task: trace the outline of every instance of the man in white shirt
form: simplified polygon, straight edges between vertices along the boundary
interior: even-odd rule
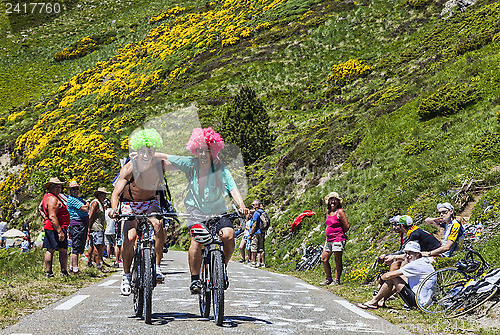
[[[416,307],[416,292],[419,285],[429,273],[435,272],[429,258],[422,256],[420,245],[414,241],[410,241],[405,245],[404,252],[408,263],[399,269],[385,273],[381,277],[384,282],[376,296],[366,303],[357,304],[358,307],[365,309],[375,309],[380,307],[379,302],[385,300],[397,291],[408,307]],[[425,288],[421,289],[421,300],[424,302],[431,297],[433,285],[433,281],[428,281]]]

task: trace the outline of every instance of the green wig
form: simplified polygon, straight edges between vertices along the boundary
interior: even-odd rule
[[[129,142],[129,146],[132,150],[136,151],[143,147],[153,148],[157,149],[163,147],[163,142],[161,137],[159,133],[154,129],[142,129],[133,133],[130,138]]]

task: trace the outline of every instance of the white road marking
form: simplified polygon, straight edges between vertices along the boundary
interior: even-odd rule
[[[87,298],[91,296],[89,295],[77,295],[65,302],[58,306],[53,309],[58,310],[68,310],[75,306]]]
[[[376,317],[371,314],[366,312],[359,308],[344,300],[333,300],[344,307],[349,310],[359,315],[364,318],[371,319],[377,319]]]
[[[117,280],[112,279],[98,285],[98,286],[102,287],[105,286],[109,286],[119,281]]]
[[[313,311],[317,312],[321,312],[325,311],[325,308],[319,307],[316,308],[315,307]]]
[[[306,323],[314,321],[315,320],[309,319],[302,319],[298,320],[294,319],[289,319],[280,317],[276,317],[276,319],[277,319],[289,322],[304,323]]]
[[[301,286],[308,289],[313,290],[319,290],[319,288],[315,286],[305,283],[297,283],[297,286]]]

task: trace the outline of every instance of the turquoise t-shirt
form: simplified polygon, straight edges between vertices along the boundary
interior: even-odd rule
[[[176,168],[185,173],[187,179],[189,184],[188,191],[184,202],[186,206],[191,206],[196,208],[208,215],[219,214],[227,212],[224,197],[228,195],[232,190],[236,188],[236,184],[228,168],[223,164],[221,164],[219,170],[208,174],[204,192],[201,196],[199,193],[199,161],[197,157],[169,155],[169,160]],[[193,166],[192,172],[190,167]],[[219,183],[217,180],[219,177]],[[192,174],[192,179],[190,176]]]

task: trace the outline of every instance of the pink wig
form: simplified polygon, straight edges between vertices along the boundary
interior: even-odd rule
[[[196,149],[203,146],[207,145],[211,148],[213,152],[214,158],[217,157],[218,153],[224,148],[225,144],[222,138],[219,133],[216,132],[210,127],[206,128],[194,128],[192,134],[187,144],[186,143],[186,148],[196,155]]]

